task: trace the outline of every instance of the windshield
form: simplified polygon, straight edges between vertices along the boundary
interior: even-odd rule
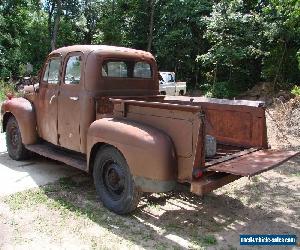
[[[175,82],[175,74],[171,72],[160,72],[160,74],[164,82]]]

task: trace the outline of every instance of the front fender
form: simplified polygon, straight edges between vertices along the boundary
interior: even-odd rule
[[[3,130],[6,131],[6,125],[9,118],[12,114],[15,117],[18,123],[20,130],[23,144],[33,144],[37,142],[38,137],[36,129],[36,117],[33,105],[27,99],[23,98],[13,98],[10,100],[6,100],[2,105],[1,109],[1,113],[3,113]]]
[[[117,148],[123,155],[127,162],[136,184],[142,191],[149,192],[165,192],[173,189],[176,183],[177,175],[177,162],[174,147],[171,138],[163,132],[155,128],[124,119],[108,118],[103,118],[92,123],[88,131],[87,140],[87,147],[88,163],[93,146],[99,143],[109,144]]]

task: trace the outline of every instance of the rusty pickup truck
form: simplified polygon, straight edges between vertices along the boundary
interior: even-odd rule
[[[76,45],[58,49],[50,53],[41,71],[37,84],[27,87],[23,97],[9,98],[1,105],[3,128],[6,133],[8,153],[13,160],[22,160],[30,157],[32,152],[57,160],[92,174],[97,194],[105,206],[116,213],[123,214],[129,213],[135,209],[143,192],[165,192],[174,190],[178,186],[183,186],[197,195],[202,195],[221,187],[243,176],[253,176],[277,166],[298,153],[289,151],[274,151],[268,148],[266,123],[264,103],[255,101],[220,100],[201,97],[172,97],[159,95],[159,80],[156,61],[150,53],[133,49],[109,46],[91,45]]]

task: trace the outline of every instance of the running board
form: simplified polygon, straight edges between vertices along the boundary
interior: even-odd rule
[[[86,159],[84,155],[77,152],[66,150],[60,147],[51,144],[46,142],[41,142],[43,143],[28,145],[24,145],[27,149],[40,155],[57,161],[62,162],[73,167],[77,168],[81,170],[87,171],[87,166]]]

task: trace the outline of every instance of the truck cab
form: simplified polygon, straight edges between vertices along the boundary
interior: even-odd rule
[[[202,195],[244,176],[252,176],[268,170],[284,162],[298,153],[290,151],[275,151],[268,149],[266,124],[264,103],[252,101],[223,100],[200,97],[176,97],[159,95],[159,81],[157,67],[154,57],[148,52],[126,48],[96,45],[77,45],[58,49],[50,53],[44,64],[39,77],[39,82],[26,88],[24,97],[10,98],[4,102],[1,108],[3,129],[6,133],[7,146],[10,157],[15,160],[22,160],[30,157],[32,152],[63,162],[93,175],[96,191],[104,205],[118,214],[131,213],[136,207],[143,192],[166,192],[174,190],[179,184],[197,195]],[[213,154],[206,154],[208,148]]]
[[[149,53],[143,52],[138,52],[134,53],[128,49],[119,49],[102,46],[74,46],[76,47],[63,48],[52,52],[47,59],[43,68],[40,79],[38,93],[29,93],[32,97],[37,116],[37,120],[38,136],[55,145],[61,146],[65,148],[83,153],[86,153],[86,139],[88,127],[95,120],[95,99],[101,96],[103,97],[108,96],[153,95],[157,94],[155,85],[157,85],[157,77],[155,60]]]

